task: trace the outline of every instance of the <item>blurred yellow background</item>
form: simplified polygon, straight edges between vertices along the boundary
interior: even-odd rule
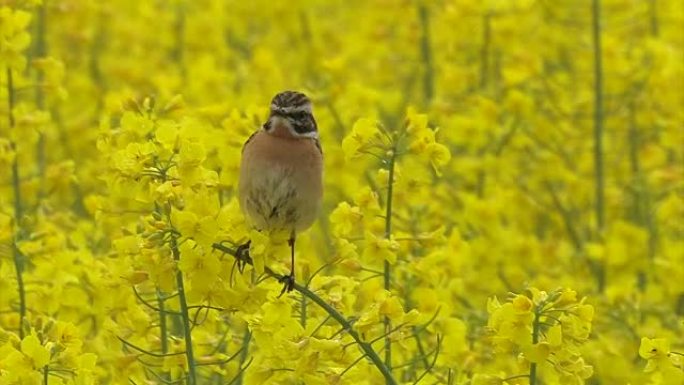
[[[684,220],[683,169],[684,143],[684,5],[674,0],[262,1],[0,0],[0,384],[525,384],[681,384],[684,376]],[[303,91],[312,99],[325,157],[325,204],[317,224],[298,240],[297,282],[310,289],[278,297],[281,285],[263,272],[286,273],[289,255],[283,240],[246,227],[234,196],[243,142],[266,120],[271,97],[286,89]],[[254,266],[235,266],[235,258],[216,249],[216,242],[232,249],[250,239]]]

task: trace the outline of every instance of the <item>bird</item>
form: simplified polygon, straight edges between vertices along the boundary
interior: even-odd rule
[[[281,293],[293,291],[295,281],[295,242],[297,234],[311,227],[319,214],[323,193],[323,153],[319,138],[319,134],[310,99],[303,93],[295,91],[282,91],[271,99],[269,116],[265,123],[247,139],[242,149],[238,189],[240,208],[250,224],[259,231],[287,231],[289,235],[288,244],[290,248],[291,260],[290,273],[280,280],[285,284]],[[244,246],[249,247],[248,241]]]

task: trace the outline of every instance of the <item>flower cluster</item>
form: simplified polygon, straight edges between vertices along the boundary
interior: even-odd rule
[[[94,353],[83,352],[83,338],[74,324],[48,319],[38,318],[35,325],[27,325],[28,332],[24,338],[20,339],[13,333],[0,328],[0,375],[3,384],[41,384],[44,378],[49,377],[59,378],[62,384],[70,385],[94,383],[97,376],[96,363],[98,358]]]
[[[591,325],[594,315],[594,307],[585,303],[586,299],[578,300],[576,291],[566,289],[560,289],[549,293],[532,288],[527,295],[517,294],[503,305],[494,296],[488,303],[489,320],[488,327],[492,334],[491,340],[496,352],[518,354],[517,366],[529,371],[528,378],[531,383],[536,383],[538,377],[548,377],[545,382],[564,384],[581,384],[593,374],[593,368],[584,361],[580,348],[588,340],[591,330]]]
[[[684,153],[680,145],[684,89],[674,86],[684,75],[681,28],[684,5],[676,1],[426,1],[422,0],[326,2],[306,0],[288,2],[203,0],[141,1],[0,0],[0,384],[338,384],[449,384],[470,385],[605,384],[665,384],[682,382],[683,280]],[[294,291],[280,293],[291,266],[287,235],[250,228],[239,207],[237,192],[242,144],[264,123],[273,94],[287,89],[305,92],[312,100],[324,156],[324,198],[320,215],[312,229],[297,235]]]
[[[647,361],[647,364],[643,371],[651,375],[650,384],[659,384],[676,383],[684,381],[684,353],[671,350],[669,340],[665,338],[652,338],[642,337],[639,349],[639,356]]]

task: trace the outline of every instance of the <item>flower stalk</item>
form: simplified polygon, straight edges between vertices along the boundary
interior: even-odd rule
[[[37,58],[44,58],[47,52],[46,37],[46,6],[44,3],[37,7],[37,20],[35,33],[36,39],[33,55]],[[38,167],[38,172],[41,178],[45,175],[46,157],[46,142],[45,133],[41,131],[38,138],[36,153],[36,160]],[[45,109],[44,77],[43,70],[38,70],[35,74],[36,87],[35,102],[38,109]]]
[[[423,91],[425,103],[427,107],[433,98],[434,92],[434,68],[431,49],[430,26],[430,18],[429,11],[425,3],[421,3],[418,9],[420,21],[421,35],[420,44],[421,54],[424,66]]]
[[[168,337],[169,335],[167,321],[167,312],[165,309],[164,296],[162,292],[158,289],[156,290],[157,298],[159,320],[160,336],[161,344],[160,349],[163,354],[168,353]],[[165,373],[161,375],[164,379],[170,381],[170,377],[168,373]]]
[[[604,129],[603,80],[601,37],[601,25],[600,0],[592,0],[592,38],[594,53],[594,128],[593,132],[594,140],[595,191],[595,207],[597,231],[600,238],[604,230],[605,222],[605,209],[604,205],[605,197],[605,186],[603,156],[603,133]],[[605,275],[604,268],[599,262],[594,268],[597,281],[598,290],[602,292],[605,285]]]
[[[328,314],[332,318],[353,338],[356,343],[376,367],[384,377],[388,385],[397,385],[397,381],[393,377],[389,368],[375,351],[370,343],[364,341],[348,320],[334,308],[313,292],[307,287],[295,282],[293,285],[293,289],[316,304]],[[253,265],[252,259],[245,253],[238,254],[236,251],[220,243],[213,243],[213,248],[227,254],[231,255],[242,263]],[[284,276],[275,272],[266,266],[264,272],[268,276],[277,280],[282,280]]]
[[[176,281],[180,307],[180,311],[183,324],[184,339],[186,348],[185,352],[188,366],[188,385],[197,385],[196,368],[196,363],[194,358],[190,318],[186,296],[182,271],[177,268],[176,275]],[[180,253],[176,238],[172,236],[171,241],[171,248],[174,260],[178,263],[180,260]]]
[[[23,256],[16,244],[17,239],[21,238],[20,221],[23,216],[18,159],[17,146],[15,142],[11,141],[11,148],[15,155],[12,164],[12,182],[14,197],[14,207],[15,225],[17,229],[15,236],[15,244],[13,248],[13,258],[17,281],[17,286],[19,298],[19,313],[18,334],[21,340],[24,336],[24,320],[26,316],[26,302],[23,275],[24,265]],[[8,122],[11,131],[15,126],[14,111],[15,99],[12,70],[8,67],[6,71],[7,77],[8,111]]]
[[[388,164],[389,171],[386,203],[385,224],[385,238],[390,239],[392,230],[392,213],[393,187],[396,157],[396,148],[393,148],[390,152],[390,156]],[[386,315],[384,319],[385,341],[384,345],[385,353],[385,358],[384,362],[385,366],[391,370],[392,364],[392,345],[389,333],[392,327],[390,318]],[[391,290],[391,266],[389,261],[385,260],[383,273],[384,283],[384,288],[387,292]],[[387,384],[390,384],[389,379]]]
[[[532,335],[532,342],[535,346],[539,342],[540,322],[539,318],[541,309],[539,308],[544,306],[540,306],[535,308],[534,315]],[[533,361],[530,365],[529,378],[529,385],[536,385],[537,381],[537,363]]]

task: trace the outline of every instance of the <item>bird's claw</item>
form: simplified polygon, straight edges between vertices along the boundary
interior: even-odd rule
[[[294,288],[295,281],[294,272],[292,272],[288,275],[285,275],[281,277],[280,277],[278,281],[283,284],[283,287],[278,297],[279,299],[284,293],[288,292],[287,293],[291,292]]]
[[[251,260],[249,253],[250,246],[251,244],[251,240],[249,240],[243,244],[238,246],[235,251],[237,259],[238,272],[243,273],[245,267]]]

